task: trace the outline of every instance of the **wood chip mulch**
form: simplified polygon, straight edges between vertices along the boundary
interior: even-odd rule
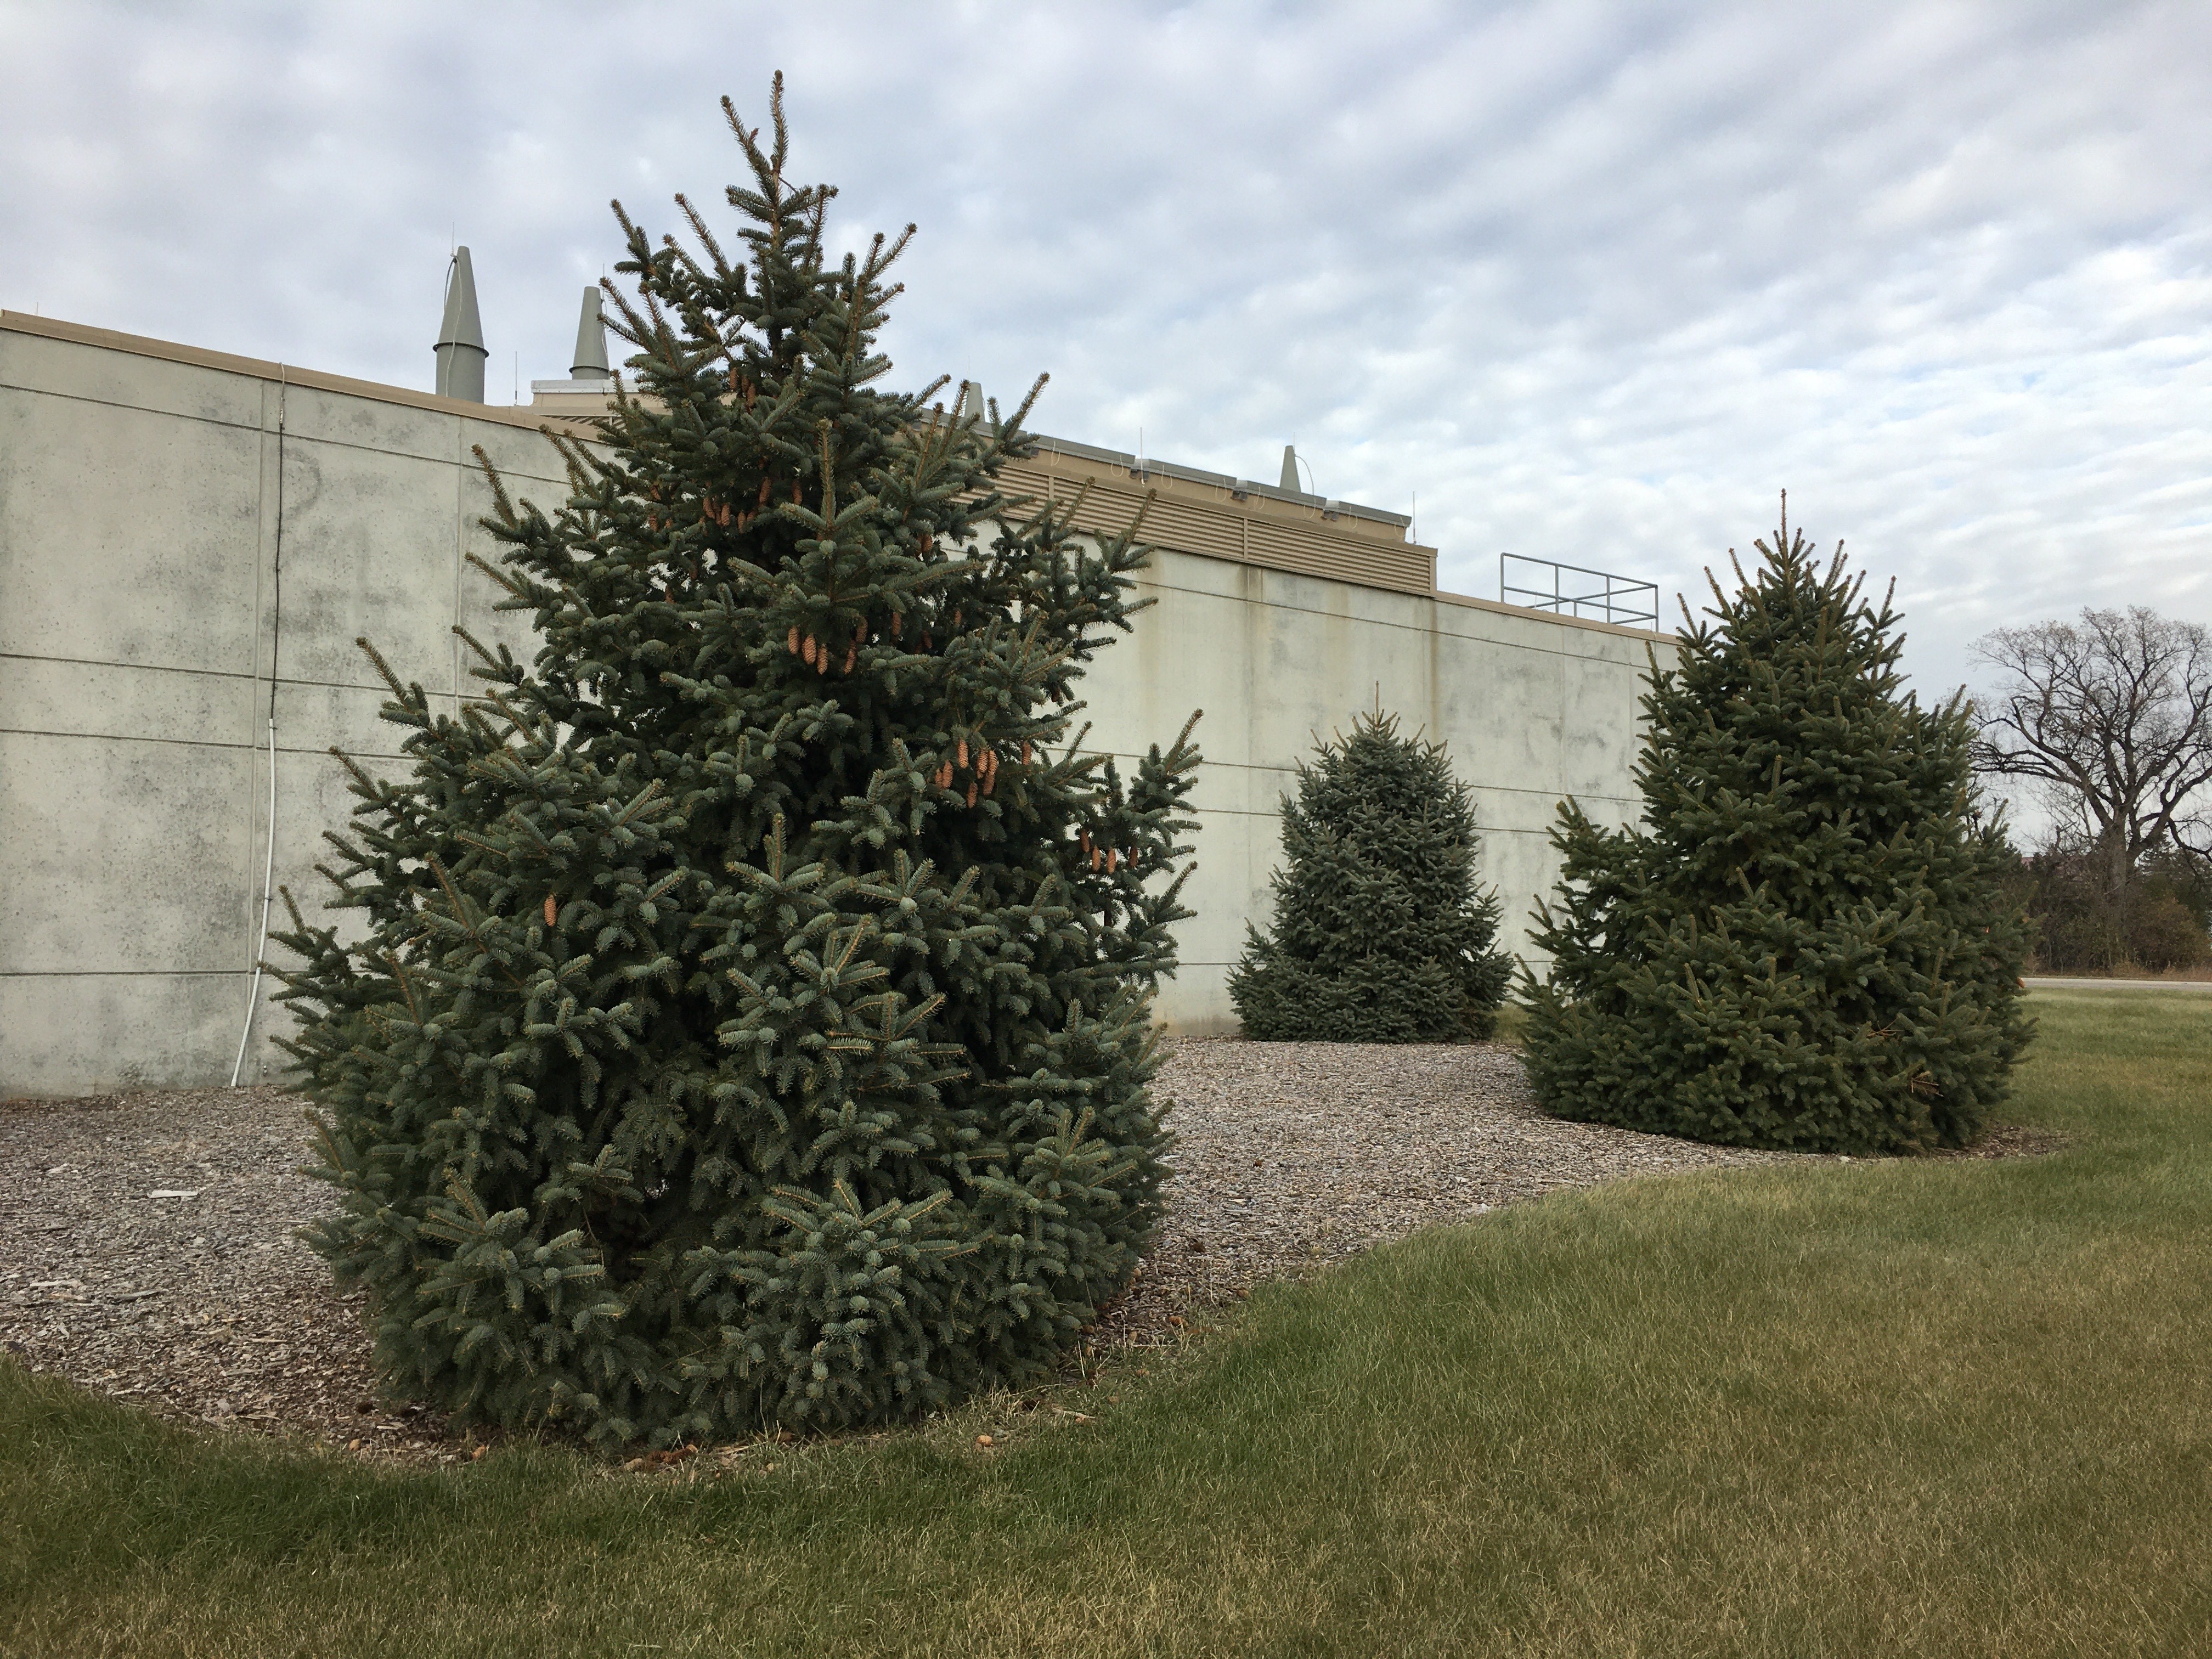
[[[383,1401],[375,1385],[359,1296],[337,1296],[325,1266],[296,1236],[297,1229],[331,1208],[331,1189],[300,1171],[311,1137],[305,1102],[276,1088],[144,1091],[70,1101],[11,1102],[0,1108],[0,1234],[17,1242],[0,1269],[0,1345],[31,1369],[57,1372],[90,1389],[191,1420],[311,1437],[412,1458],[452,1455],[435,1414]]]
[[[27,1366],[186,1421],[305,1436],[379,1458],[447,1462],[466,1455],[436,1414],[379,1393],[358,1297],[340,1297],[296,1230],[331,1207],[330,1189],[301,1172],[310,1138],[304,1102],[276,1088],[218,1088],[0,1104],[0,1234],[13,1243],[0,1265],[0,1347]],[[1162,1239],[1130,1291],[1100,1322],[1099,1346],[1141,1347],[1177,1342],[1192,1312],[1231,1301],[1263,1280],[1300,1275],[1375,1244],[1557,1190],[1630,1176],[1775,1162],[1784,1155],[1733,1151],[1551,1119],[1534,1110],[1516,1056],[1501,1047],[1280,1044],[1184,1038],[1154,1086],[1177,1138]],[[2003,1130],[1970,1155],[2006,1156],[2049,1150],[2056,1139],[2041,1131]]]

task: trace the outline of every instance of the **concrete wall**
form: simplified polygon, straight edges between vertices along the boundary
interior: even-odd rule
[[[1158,555],[1144,589],[1159,603],[1139,617],[1134,635],[1101,656],[1085,687],[1095,744],[1130,758],[1170,740],[1194,709],[1205,710],[1197,735],[1206,761],[1194,794],[1198,872],[1186,891],[1195,917],[1182,926],[1182,969],[1162,1009],[1177,1028],[1206,1032],[1236,1029],[1225,980],[1243,946],[1247,918],[1263,924],[1272,908],[1269,879],[1280,858],[1279,804],[1316,744],[1376,704],[1399,715],[1402,729],[1443,740],[1457,775],[1469,786],[1484,841],[1480,868],[1504,899],[1504,945],[1525,951],[1527,912],[1558,875],[1547,834],[1561,798],[1571,793],[1601,823],[1626,823],[1638,810],[1630,779],[1638,737],[1637,701],[1651,645],[1671,655],[1672,645],[1641,633],[1447,595],[1421,597],[1167,550]]]
[[[463,557],[492,550],[477,521],[491,505],[470,452],[481,444],[521,493],[552,501],[563,488],[533,416],[0,313],[0,1096],[228,1081],[246,1012],[270,836],[269,718],[275,690],[275,879],[318,900],[320,834],[343,824],[352,802],[329,746],[397,769],[397,730],[375,718],[383,691],[353,641],[370,635],[399,673],[447,701],[469,686],[453,623],[529,653],[520,623],[490,609],[496,592]],[[1161,1011],[1180,1029],[1221,1030],[1231,1018],[1223,988],[1249,916],[1263,919],[1277,848],[1276,802],[1311,741],[1375,701],[1446,740],[1479,805],[1487,877],[1504,890],[1512,928],[1553,872],[1543,831],[1565,792],[1612,819],[1628,811],[1638,678],[1648,636],[1475,601],[1398,592],[1166,550],[1147,582],[1160,602],[1103,660],[1088,690],[1096,744],[1133,757],[1204,707],[1198,862],[1182,975]],[[275,1011],[257,1011],[243,1076],[273,1075]]]
[[[371,635],[399,674],[450,701],[459,677],[457,618],[483,638],[523,642],[514,620],[491,611],[489,586],[460,556],[491,546],[475,522],[491,505],[469,453],[478,443],[526,489],[557,477],[544,438],[502,414],[425,397],[405,402],[299,381],[290,371],[179,352],[184,362],[29,331],[11,317],[0,328],[0,1094],[88,1092],[137,1085],[227,1082],[247,1010],[267,848],[272,657],[276,729],[276,880],[318,900],[320,832],[343,824],[352,801],[329,746],[339,744],[374,766],[395,760],[399,731],[375,717],[384,693],[353,640]],[[248,1081],[278,1060],[264,1012],[246,1056]],[[277,517],[283,502],[280,628]]]

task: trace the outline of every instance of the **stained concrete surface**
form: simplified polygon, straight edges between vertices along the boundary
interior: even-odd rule
[[[398,732],[376,718],[383,689],[354,642],[362,634],[444,705],[472,687],[453,623],[529,658],[527,629],[465,556],[495,551],[479,521],[492,502],[471,451],[483,445],[519,494],[555,503],[566,491],[557,458],[529,417],[223,359],[0,329],[0,1094],[76,1093],[228,1081],[246,1007],[267,855],[271,660],[276,688],[276,881],[317,896],[322,831],[342,825],[352,803],[330,746],[395,768]],[[1631,816],[1638,690],[1650,638],[1504,607],[1265,568],[1167,547],[1140,584],[1158,603],[1098,659],[1084,687],[1092,744],[1133,762],[1202,708],[1196,863],[1180,975],[1162,992],[1162,1018],[1189,1033],[1233,1028],[1224,982],[1251,921],[1264,922],[1279,851],[1278,802],[1315,743],[1376,703],[1447,745],[1483,826],[1483,875],[1504,896],[1508,948],[1523,948],[1527,911],[1557,874],[1547,832],[1565,793],[1608,823]],[[265,979],[242,1079],[275,1077],[283,1019]]]

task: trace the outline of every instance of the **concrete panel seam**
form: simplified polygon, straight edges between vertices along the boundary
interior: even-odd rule
[[[1552,825],[1538,828],[1498,824],[1478,820],[1475,825],[1477,834],[1486,839],[1503,837],[1537,837],[1547,840],[1552,832]],[[1243,811],[1232,810],[1197,809],[1200,817],[1279,819],[1280,814]],[[1194,857],[1203,864],[1206,856],[1206,848],[1200,846],[1194,849]]]
[[[0,979],[117,978],[126,977],[246,977],[250,970],[237,969],[58,969],[12,970],[0,969]]]
[[[1461,779],[1470,789],[1494,793],[1510,793],[1592,800],[1619,801],[1626,799],[1530,787],[1487,783],[1474,780]],[[1200,759],[1200,775],[1207,769],[1276,774],[1287,779],[1295,779],[1295,770],[1293,767]],[[1106,756],[1117,760],[1140,761],[1143,757],[1131,751],[1085,750],[1078,752]],[[1201,809],[1226,811],[1240,809]]]
[[[141,404],[0,381],[0,390],[20,392],[28,397],[46,398],[147,415],[154,417],[239,431],[261,433],[270,429],[257,422],[157,409]],[[332,437],[302,437],[293,434],[292,442],[387,457],[395,452],[374,445]],[[512,477],[566,489],[566,477],[525,473],[502,473],[502,478]],[[425,465],[434,466],[455,465],[428,456],[405,456]],[[362,401],[377,402],[376,398],[362,398]]]
[[[73,742],[154,744],[229,751],[246,750],[258,756],[266,751],[264,741],[243,742],[154,737],[129,734],[54,731],[35,728],[0,727],[0,736],[23,736]],[[404,753],[349,750],[344,751],[350,759],[406,763],[412,758]],[[278,755],[313,758],[328,757],[330,747],[290,748],[279,744]]]
[[[268,677],[258,673],[150,663],[140,663],[24,653],[0,653],[0,659],[78,666],[94,666],[128,672],[143,672],[241,679],[258,685],[268,684]],[[346,691],[389,693],[383,683],[354,683],[283,677],[277,680],[278,686]],[[426,695],[435,700],[452,701],[457,694],[426,688]],[[465,700],[489,707],[483,700],[471,696]]]
[[[149,744],[191,748],[208,748],[221,750],[246,750],[258,754],[260,744],[207,739],[189,739],[107,733],[53,731],[34,728],[0,727],[0,735],[35,737],[71,741]]]
[[[0,661],[19,661],[74,666],[91,666],[134,672],[139,671],[246,680],[258,685],[265,678],[258,673],[150,663],[138,663],[0,651]]]

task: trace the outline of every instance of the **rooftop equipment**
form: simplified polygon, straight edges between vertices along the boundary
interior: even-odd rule
[[[596,285],[585,288],[571,372],[572,380],[605,380],[611,379],[606,344],[605,327],[601,310],[601,292]]]
[[[485,402],[485,366],[489,356],[483,342],[469,247],[463,246],[456,248],[449,270],[443,319],[434,351],[436,361],[435,392],[438,395],[481,404]]]

